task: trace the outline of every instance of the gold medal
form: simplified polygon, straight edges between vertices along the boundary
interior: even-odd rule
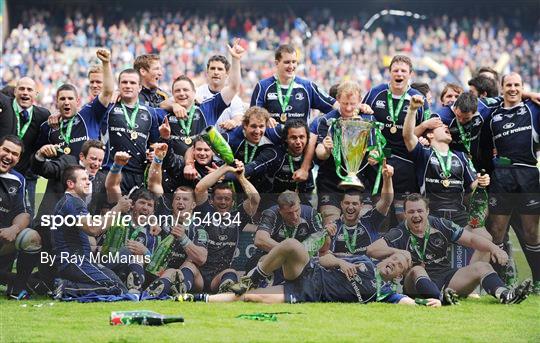
[[[69,147],[65,147],[63,150],[65,155],[70,154],[71,150],[71,148]]]
[[[193,140],[189,137],[185,137],[184,141],[187,145],[191,145],[192,141]]]
[[[138,133],[136,131],[132,131],[131,134],[131,138],[132,140],[136,140],[138,137]]]
[[[441,180],[443,181],[441,182],[444,187],[447,188],[450,186],[450,181],[447,179],[443,179],[445,180]]]
[[[392,126],[390,129],[390,133],[394,134],[398,132],[396,131],[398,131],[396,126]]]
[[[280,119],[282,122],[286,122],[287,120],[287,115],[286,113],[282,113],[280,117]]]

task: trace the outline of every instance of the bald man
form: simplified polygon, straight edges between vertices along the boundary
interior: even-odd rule
[[[36,83],[31,78],[23,77],[17,83],[14,90],[14,98],[5,95],[0,92],[0,138],[6,135],[11,134],[18,136],[22,141],[24,145],[24,152],[14,169],[26,177],[30,196],[30,204],[33,208],[33,197],[36,177],[30,171],[30,160],[32,155],[35,154],[35,145],[38,137],[41,124],[46,121],[50,113],[47,109],[35,105],[35,101],[37,94]]]

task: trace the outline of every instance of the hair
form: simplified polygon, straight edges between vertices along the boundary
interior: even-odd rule
[[[62,184],[64,187],[64,189],[67,189],[67,182],[69,181],[76,182],[77,176],[76,177],[77,171],[85,171],[84,167],[80,165],[72,165],[67,167],[66,168],[62,175]]]
[[[449,83],[450,84],[446,84],[442,91],[440,95],[440,101],[442,102],[444,97],[449,90],[453,90],[455,92],[460,94],[463,92],[463,88],[457,84]]]
[[[293,206],[300,203],[300,199],[297,193],[289,190],[282,192],[278,197],[277,202],[279,207],[281,208],[286,206],[288,207]]]
[[[518,73],[514,72],[510,72],[510,73],[503,75],[501,79],[501,88],[504,84],[505,78],[509,76],[514,75],[519,76],[521,80],[521,76]]]
[[[480,97],[485,92],[487,97],[496,97],[499,93],[497,85],[497,82],[493,79],[484,75],[477,75],[467,82],[469,86],[474,86],[478,92]]]
[[[342,199],[343,200],[345,196],[358,196],[360,200],[361,204],[363,201],[363,194],[361,191],[353,189],[346,189],[344,193]]]
[[[280,45],[275,52],[275,59],[276,61],[280,61],[282,57],[283,54],[286,53],[291,54],[296,53],[296,50],[293,45],[289,44],[282,44],[284,45]]]
[[[211,62],[219,62],[223,63],[226,71],[228,72],[230,69],[231,65],[230,63],[225,56],[221,55],[212,55],[208,60],[206,68],[208,70],[209,67]]]
[[[339,83],[335,83],[337,84],[332,85],[329,90],[329,94],[333,99],[337,98],[337,94],[339,85]]]
[[[212,199],[215,195],[217,190],[229,190],[234,195],[235,193],[230,183],[226,182],[221,182],[216,184],[213,186]]]
[[[402,55],[395,55],[392,59],[389,66],[389,70],[391,70],[394,63],[404,63],[408,65],[411,73],[413,70],[412,62],[411,60],[408,56]]]
[[[94,65],[90,67],[87,74],[87,77],[90,77],[90,74],[97,73],[103,73],[103,70],[102,65]]]
[[[464,113],[468,113],[473,112],[474,114],[477,110],[478,104],[478,99],[476,95],[475,95],[471,92],[462,92],[456,100],[454,104],[454,106]]]
[[[195,91],[195,85],[193,81],[186,75],[180,75],[174,80],[171,87],[171,91],[173,91],[176,83],[182,81],[187,81],[190,85],[193,91]]]
[[[245,112],[242,120],[242,124],[245,126],[249,125],[251,118],[255,118],[264,119],[265,123],[267,124],[270,118],[270,115],[268,111],[264,108],[256,106],[253,106],[246,110],[246,112]]]
[[[352,81],[346,81],[341,83],[340,83],[337,89],[337,92],[336,97],[338,98],[343,95],[348,95],[356,93],[360,96],[361,94],[361,89],[360,85],[356,82]]]
[[[24,152],[24,144],[22,140],[17,136],[15,135],[9,134],[0,138],[0,146],[1,146],[7,141],[8,141],[20,147],[21,149],[20,157],[21,156],[22,156]]]
[[[66,84],[63,84],[57,89],[56,94],[56,98],[58,98],[60,92],[63,91],[73,91],[75,95],[75,97],[78,97],[78,93],[76,87],[73,85],[68,83],[64,83]]]
[[[287,139],[289,134],[289,129],[303,128],[305,129],[306,135],[309,141],[309,139],[310,133],[309,128],[306,122],[306,121],[298,119],[287,120],[283,128],[283,136],[282,136],[284,143]]]
[[[404,209],[406,209],[406,206],[407,202],[412,202],[423,201],[427,209],[428,207],[429,209],[429,199],[425,197],[418,193],[413,193],[407,196],[406,197],[403,206]]]
[[[141,68],[146,70],[149,71],[151,63],[152,62],[156,61],[160,62],[160,58],[159,55],[153,54],[145,54],[137,56],[132,67],[139,73]]]
[[[156,204],[156,197],[153,193],[148,190],[144,188],[137,189],[130,197],[133,202],[135,202],[140,199],[152,201]]]
[[[140,84],[141,77],[140,73],[135,69],[131,68],[128,68],[121,71],[118,77],[118,81],[119,83],[121,79],[124,74],[134,74],[138,75],[139,81]]]
[[[180,186],[175,189],[174,194],[175,194],[180,191],[187,192],[191,193],[191,194],[194,199],[194,189],[188,186]]]
[[[411,88],[415,89],[420,92],[423,96],[427,96],[427,93],[430,92],[430,88],[428,84],[426,83],[420,82],[416,82],[411,84]]]
[[[105,150],[103,142],[102,142],[98,140],[89,140],[85,142],[84,142],[81,149],[81,152],[85,158],[87,157],[88,153],[91,148],[96,148],[101,150]]]
[[[476,74],[477,75],[479,75],[483,73],[488,73],[493,75],[496,82],[497,81],[499,80],[499,73],[494,69],[490,67],[486,66],[479,68]]]
[[[207,144],[205,140],[203,139],[201,135],[197,135],[193,140],[193,142],[192,147],[194,148],[196,144],[196,143],[201,142],[205,142]]]

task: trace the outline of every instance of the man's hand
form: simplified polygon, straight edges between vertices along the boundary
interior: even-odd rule
[[[145,245],[140,242],[133,240],[128,240],[126,244],[126,246],[133,255],[144,255],[148,249],[147,249]]]
[[[360,104],[359,104],[357,108],[360,113],[366,114],[370,115],[374,113],[374,112],[371,107],[367,104],[362,103]]]
[[[184,172],[184,177],[188,180],[195,180],[199,178],[200,178],[200,176],[193,164],[187,164],[184,168],[183,174]]]
[[[211,173],[216,171],[219,167],[214,161],[213,163],[212,161],[211,166],[205,166],[205,167],[208,171],[208,173]]]
[[[128,197],[130,196],[125,195],[120,198],[117,203],[112,209],[112,212],[117,212],[126,213],[130,210],[132,205],[132,200]]]
[[[427,130],[431,129],[432,130],[444,125],[440,118],[435,118],[435,117],[427,120],[422,123],[422,126]]]
[[[344,260],[340,260],[339,266],[340,270],[344,273],[349,280],[353,278],[356,274],[358,269],[360,269],[360,265],[353,264],[345,261]]]
[[[428,297],[426,306],[431,307],[441,307],[442,305],[441,301],[439,299],[429,298]]]
[[[184,226],[176,225],[171,230],[171,234],[177,238],[182,238],[186,235]]]
[[[168,145],[165,143],[155,143],[154,145],[153,143],[154,153],[154,154],[158,159],[163,160],[165,157],[167,153],[168,149]]]
[[[324,147],[328,153],[331,153],[333,149],[333,142],[331,137],[330,136],[326,136],[323,140],[322,143]]]
[[[508,256],[506,252],[498,247],[497,247],[491,251],[491,261],[497,263],[501,265],[506,265],[508,262]]]
[[[386,163],[386,158],[383,162],[383,165],[382,174],[385,179],[391,179],[394,174],[394,168]]]
[[[241,125],[241,123],[233,119],[229,119],[231,120],[227,120],[219,124],[219,126],[225,130],[229,131]]]
[[[42,146],[37,153],[38,157],[42,158],[46,157],[47,158],[51,158],[57,156],[57,151],[58,145],[49,144]]]
[[[113,92],[112,97],[111,95],[110,103],[115,103],[119,101],[120,97],[120,91],[116,89]]]
[[[376,150],[371,150],[368,155],[368,161],[369,165],[374,166],[378,164],[377,158],[379,157],[379,152]]]
[[[430,145],[430,144],[429,140],[423,137],[418,137],[418,139],[419,143],[423,145],[424,146],[429,147]]]
[[[423,106],[424,100],[422,96],[420,95],[413,95],[411,98],[410,103],[409,105],[412,110],[415,111],[419,108]]]
[[[489,174],[485,173],[487,174],[481,175],[479,172],[477,175],[478,185],[482,187],[486,187],[489,186],[490,182],[490,178]]]
[[[154,236],[158,236],[161,233],[162,229],[159,225],[154,225],[150,227],[150,234]]]
[[[187,111],[186,109],[177,103],[172,103],[172,110],[175,116],[179,119],[187,119],[188,116]]]
[[[102,48],[101,48],[96,51],[96,55],[99,60],[104,64],[109,63],[111,59],[111,54],[109,50]]]
[[[171,128],[167,117],[166,116],[163,122],[160,126],[159,129],[160,137],[166,140],[170,139],[171,133]]]
[[[269,128],[274,128],[276,127],[278,123],[277,122],[274,118],[269,118],[267,126]]]
[[[337,232],[337,225],[334,223],[329,223],[324,226],[325,229],[331,237],[335,236],[335,235]]]
[[[292,177],[293,181],[298,182],[304,182],[308,179],[309,175],[309,171],[305,171],[304,169],[300,168],[294,172]]]
[[[114,157],[114,163],[119,165],[123,166],[127,165],[128,162],[131,157],[128,152],[119,151],[118,153],[117,151]]]
[[[245,53],[245,49],[238,43],[240,43],[240,39],[236,38],[238,39],[234,39],[233,46],[227,45],[230,53],[233,59],[237,59],[240,60]]]
[[[0,229],[0,241],[8,242],[9,243],[14,242],[16,238],[19,231],[16,227],[12,226],[13,227],[9,227]]]
[[[58,129],[60,124],[61,115],[57,113],[58,114],[51,114],[48,118],[48,124],[51,128],[56,129]]]

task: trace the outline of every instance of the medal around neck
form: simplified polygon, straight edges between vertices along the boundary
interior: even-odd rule
[[[210,147],[216,155],[220,158],[226,163],[230,165],[234,164],[234,155],[232,149],[228,143],[218,131],[214,126],[208,126],[200,134],[202,138]]]

